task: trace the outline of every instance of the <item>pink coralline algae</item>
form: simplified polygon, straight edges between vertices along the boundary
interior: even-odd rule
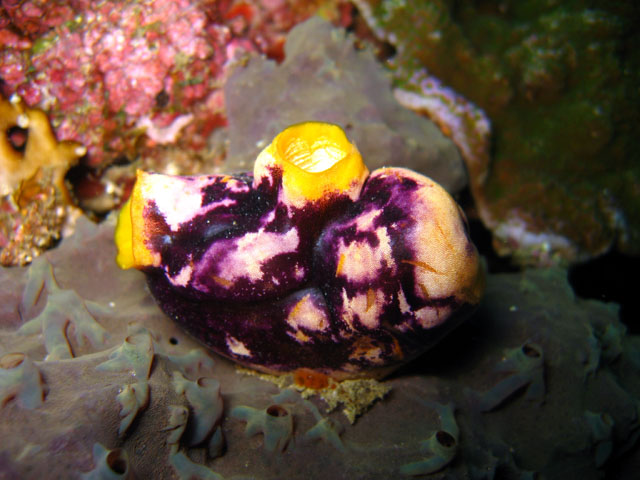
[[[46,32],[51,28],[58,26],[71,19],[74,13],[72,7],[63,1],[34,0],[24,1],[9,0],[2,2],[2,6],[4,15],[0,21],[1,33],[3,40],[11,40],[18,44],[21,42],[29,42],[27,40],[5,28],[10,23],[24,36],[32,39]],[[75,4],[82,4],[78,0]]]
[[[123,155],[134,156],[158,143],[176,142],[181,130],[191,127],[187,148],[197,150],[205,147],[207,134],[224,122],[222,94],[219,89],[223,83],[231,61],[243,51],[258,51],[280,57],[285,33],[295,24],[313,14],[317,6],[296,7],[284,2],[263,2],[256,4],[184,0],[121,0],[110,2],[51,2],[35,1],[5,5],[0,11],[0,75],[4,95],[19,93],[29,106],[36,106],[52,113],[56,135],[61,139],[73,139],[87,145],[90,165],[101,165]],[[171,127],[169,136],[153,135],[146,144],[138,141],[146,132]]]
[[[127,5],[114,28],[103,32],[93,45],[96,69],[104,74],[104,86],[108,94],[108,105],[110,110],[116,112],[122,110],[129,116],[143,115],[155,106],[157,96],[162,90],[172,92],[175,79],[166,77],[179,60],[175,55],[182,55],[193,62],[193,70],[189,72],[192,76],[193,84],[185,85],[183,93],[189,100],[201,99],[205,92],[205,86],[196,81],[195,75],[215,74],[210,65],[199,64],[206,59],[215,59],[216,52],[210,41],[216,39],[215,31],[205,32],[206,18],[203,12],[197,10],[187,2],[149,2],[144,21],[140,23],[138,9],[133,5]],[[89,24],[100,20],[100,13],[94,16],[90,11],[85,18]],[[160,36],[163,26],[165,35]],[[134,37],[129,36],[133,29]],[[94,39],[89,36],[89,43]]]
[[[133,128],[138,117],[157,114],[164,106],[187,108],[197,101],[206,103],[205,98],[211,91],[221,72],[221,67],[226,61],[225,45],[230,39],[230,32],[221,26],[210,25],[203,10],[187,1],[141,2],[99,2],[92,9],[79,13],[30,43],[27,48],[4,48],[0,72],[8,90],[18,92],[28,104],[50,109],[55,116],[56,130],[61,138],[81,139],[89,148],[90,157],[95,164],[100,163],[110,151],[123,154],[136,138]],[[158,121],[169,124],[177,114],[162,116]]]

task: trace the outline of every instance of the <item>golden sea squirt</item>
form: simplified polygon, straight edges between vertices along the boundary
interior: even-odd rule
[[[253,174],[178,177],[139,171],[132,195],[121,211],[116,231],[117,261],[122,268],[139,268],[147,274],[150,290],[163,311],[211,349],[239,363],[267,373],[282,374],[306,368],[338,379],[364,377],[380,378],[424,352],[472,312],[484,292],[484,275],[478,254],[469,237],[464,214],[448,193],[431,179],[404,168],[382,168],[369,173],[357,149],[337,125],[309,121],[286,128],[257,157]]]

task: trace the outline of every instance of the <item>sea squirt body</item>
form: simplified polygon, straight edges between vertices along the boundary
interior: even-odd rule
[[[179,177],[139,172],[131,197],[120,214],[116,235],[119,266],[141,268],[147,275],[150,289],[163,311],[211,349],[240,363],[262,371],[279,374],[306,368],[340,379],[354,377],[382,377],[425,351],[467,316],[479,302],[483,291],[483,272],[476,249],[470,241],[463,213],[448,193],[431,179],[406,169],[384,167],[369,174],[357,150],[338,126],[312,121],[287,128],[257,157],[253,174]]]

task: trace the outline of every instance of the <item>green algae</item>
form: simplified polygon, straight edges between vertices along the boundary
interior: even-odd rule
[[[640,254],[640,207],[639,203],[640,171],[639,152],[634,140],[640,118],[640,93],[636,87],[640,60],[637,52],[640,36],[635,28],[640,12],[631,2],[535,1],[451,1],[443,0],[408,2],[370,1],[358,0],[357,4],[376,36],[394,45],[398,54],[391,61],[397,87],[408,88],[415,73],[425,69],[484,110],[492,119],[494,139],[492,162],[486,183],[473,193],[484,222],[494,231],[497,249],[502,253],[516,255],[521,263],[544,263],[540,249],[526,247],[511,228],[497,228],[517,218],[530,233],[555,235],[566,239],[569,246],[552,246],[547,258],[551,263],[581,260],[601,253],[614,246],[624,253]]]

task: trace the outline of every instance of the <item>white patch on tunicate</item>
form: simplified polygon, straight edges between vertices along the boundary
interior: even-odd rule
[[[249,191],[250,187],[244,182],[236,179],[230,176],[222,176],[222,182],[224,185],[225,191],[229,192],[238,193],[244,193]]]
[[[399,307],[400,311],[404,314],[411,312],[411,308],[407,301],[406,297],[403,290],[401,288],[398,292],[398,297]]]
[[[300,330],[296,330],[295,333],[291,332],[292,331],[287,331],[287,335],[300,343],[304,343],[308,342],[312,339],[302,331]]]
[[[171,283],[175,286],[179,286],[186,287],[191,278],[193,271],[193,264],[189,263],[182,268],[178,274],[172,277],[168,277]]]
[[[183,179],[177,179],[171,176],[159,175],[150,175],[143,185],[143,198],[154,201],[158,209],[163,216],[165,221],[172,231],[177,231],[182,223],[187,222],[197,216],[219,207],[228,207],[236,202],[231,199],[225,199],[209,204],[202,209],[202,189],[212,183],[212,177],[194,177]]]
[[[372,329],[378,328],[379,324],[379,317],[382,312],[382,308],[385,301],[384,292],[371,289],[367,292],[357,294],[353,297],[349,297],[345,289],[342,289],[342,298],[343,318],[349,325],[352,329],[356,316],[365,327]]]
[[[244,343],[231,336],[227,336],[226,341],[227,346],[230,352],[236,355],[243,356],[251,356],[252,354],[250,350],[244,345]]]
[[[262,217],[261,218],[261,225],[265,226],[269,224],[275,219],[275,216],[276,210],[274,209],[270,211],[267,214]]]
[[[436,307],[426,306],[415,312],[416,319],[421,327],[425,329],[429,329],[437,326],[447,319],[451,312],[450,307]]]
[[[311,298],[311,294],[306,294],[293,308],[287,317],[286,322],[292,327],[297,330],[301,327],[315,331],[321,331],[326,329],[329,324],[326,311],[316,305]]]
[[[265,179],[268,180],[269,186],[273,186],[273,178],[271,172],[271,168],[278,163],[278,162],[268,148],[260,152],[254,164],[254,185],[258,185],[264,181]]]
[[[381,210],[372,210],[359,216],[355,220],[357,230],[362,232],[373,229],[373,223],[375,219],[379,217],[382,212]]]
[[[345,259],[341,264],[339,275],[346,277],[350,281],[359,283],[375,281],[381,268],[385,266],[390,267],[396,266],[392,256],[391,241],[386,228],[381,226],[375,230],[375,234],[379,241],[378,246],[372,247],[367,240],[355,241],[345,245],[343,240],[340,241],[337,254],[339,258],[341,257]]]
[[[291,229],[284,234],[265,231],[261,229],[256,232],[249,232],[235,241],[236,249],[228,251],[227,255],[219,264],[219,277],[232,282],[241,277],[247,277],[252,281],[258,281],[263,277],[262,265],[277,255],[285,253],[295,252],[299,243],[298,233],[296,229]]]
[[[297,280],[301,280],[304,278],[305,272],[305,268],[297,264],[296,264],[294,268],[294,276]]]

